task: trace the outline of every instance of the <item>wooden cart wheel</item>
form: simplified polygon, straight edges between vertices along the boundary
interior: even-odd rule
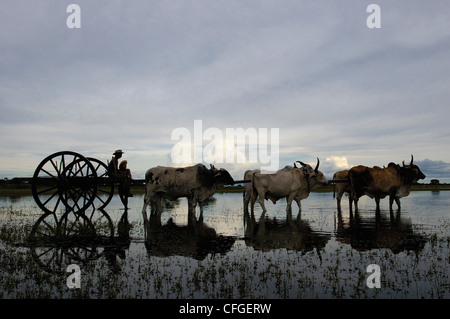
[[[96,235],[102,237],[114,237],[114,225],[112,220],[104,209],[109,203],[114,195],[114,180],[109,175],[107,170],[108,168],[106,164],[97,159],[88,157],[87,159],[93,166],[97,176],[97,191],[91,205],[82,212],[89,220],[93,225],[96,231]],[[74,162],[77,167],[79,162]],[[82,161],[80,158],[78,161]]]
[[[97,209],[104,209],[110,202],[114,195],[114,182],[113,178],[109,176],[108,172],[108,168],[106,164],[99,160],[91,157],[87,157],[93,166],[96,172],[97,176],[97,192],[95,198],[93,202],[93,206]]]
[[[64,151],[52,154],[43,160],[35,170],[32,181],[32,190],[33,196],[37,204],[46,214],[71,211],[78,212],[82,212],[92,204],[96,197],[97,191],[97,177],[96,170],[88,159],[77,153],[69,151]]]

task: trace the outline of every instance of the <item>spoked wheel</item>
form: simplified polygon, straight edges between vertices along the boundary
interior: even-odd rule
[[[108,172],[108,168],[106,164],[99,160],[94,158],[89,157],[87,158],[91,163],[96,171],[97,177],[97,192],[95,198],[93,202],[93,206],[97,209],[104,209],[110,202],[114,195],[114,180],[109,176]]]
[[[51,243],[56,243],[60,244],[69,243],[75,243],[86,242],[95,238],[96,234],[94,226],[86,216],[82,214],[78,214],[68,211],[59,218],[56,214],[43,214],[34,225],[30,233],[29,238],[30,242],[34,243],[34,242],[46,244]]]
[[[55,214],[43,214],[34,225],[29,235],[28,240],[33,258],[40,268],[48,272],[64,273],[69,265],[73,263],[79,264],[97,258],[97,249],[92,239],[95,238],[95,231],[94,227],[87,217],[81,214],[76,214],[72,212],[67,212],[60,218]]]
[[[69,151],[63,151],[51,155],[44,159],[35,170],[32,181],[32,191],[34,199],[40,208],[47,214],[55,214],[60,211],[65,212],[69,211],[82,212],[90,206],[96,198],[97,190],[97,176],[95,168],[89,160],[77,153]]]

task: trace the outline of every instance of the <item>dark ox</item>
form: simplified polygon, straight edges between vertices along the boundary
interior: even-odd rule
[[[251,212],[254,213],[254,205],[257,197],[263,211],[263,215],[266,211],[264,200],[269,199],[275,204],[280,198],[286,198],[287,204],[286,210],[288,214],[290,214],[292,201],[295,200],[298,206],[300,213],[301,209],[300,201],[308,197],[311,190],[321,186],[326,185],[328,181],[321,171],[318,170],[319,164],[319,159],[317,159],[317,164],[314,170],[308,173],[298,168],[294,168],[291,170],[280,170],[273,174],[262,174],[258,172],[254,172],[252,175],[252,186],[253,190],[251,200]]]
[[[349,170],[342,170],[342,171],[335,172],[333,176],[333,180],[339,180],[339,182],[335,183],[333,189],[333,198],[336,198],[337,202],[337,208],[340,213],[341,211],[341,200],[344,193],[350,193],[350,189],[348,181],[348,178]],[[375,197],[375,201],[379,204],[380,197],[381,198],[383,198],[387,195],[379,195],[375,196],[369,195],[372,199],[373,198]],[[352,204],[352,200],[350,196],[349,198],[349,206],[350,208]],[[380,169],[380,167],[378,166],[374,166],[373,169]]]
[[[380,211],[379,202],[380,198],[389,197],[389,208],[392,213],[393,202],[395,199],[399,212],[401,208],[400,203],[400,198],[404,197],[409,195],[411,185],[416,184],[418,180],[426,178],[417,165],[413,164],[413,156],[411,156],[411,162],[407,166],[403,161],[403,166],[398,165],[393,163],[389,163],[388,167],[384,168],[377,167],[371,168],[362,165],[351,168],[348,175],[350,194],[349,205],[350,203],[350,213],[352,210],[351,202],[354,201],[355,205],[355,211],[358,211],[357,203],[361,196],[366,195],[376,200],[376,210]]]
[[[195,218],[195,213],[197,202],[200,207],[200,217],[203,213],[203,202],[214,194],[218,187],[235,183],[229,172],[224,169],[217,169],[212,165],[210,170],[200,163],[194,166],[181,168],[164,167],[158,166],[150,169],[145,173],[146,191],[142,212],[144,219],[144,223],[148,222],[147,214],[146,212],[148,204],[151,204],[151,214],[161,214],[162,199],[174,200],[181,197],[186,197],[188,200],[188,218]]]

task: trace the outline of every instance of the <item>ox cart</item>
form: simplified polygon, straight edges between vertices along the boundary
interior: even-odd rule
[[[36,167],[31,183],[33,196],[36,203],[42,211],[41,215],[33,226],[28,236],[28,240],[33,258],[41,268],[49,272],[65,273],[65,264],[75,263],[79,264],[97,258],[103,253],[110,255],[112,251],[118,251],[127,245],[129,239],[128,235],[129,227],[126,208],[117,225],[117,231],[118,237],[114,237],[114,223],[105,208],[114,197],[116,185],[121,195],[122,191],[118,179],[108,172],[108,165],[97,159],[83,156],[75,152],[69,151],[61,151],[48,156]],[[99,254],[97,249],[103,247],[103,252]]]
[[[58,238],[72,239],[96,236],[114,236],[114,227],[110,216],[106,213],[105,208],[110,202],[114,194],[115,186],[119,183],[108,171],[108,166],[98,159],[87,157],[72,151],[61,151],[48,156],[37,166],[32,179],[32,192],[35,202],[41,209],[43,213],[34,226],[31,232],[30,239],[37,238],[41,239],[47,237],[53,239]]]

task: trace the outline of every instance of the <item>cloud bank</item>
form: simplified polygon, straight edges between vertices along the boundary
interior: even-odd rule
[[[172,131],[180,126],[192,130],[194,120],[202,120],[205,128],[279,128],[280,167],[298,160],[314,163],[318,156],[324,168],[331,171],[342,167],[362,164],[370,166],[408,160],[411,153],[419,160],[450,163],[450,155],[445,146],[450,144],[449,114],[450,82],[448,54],[450,50],[449,3],[440,1],[378,1],[381,11],[381,29],[367,29],[367,4],[356,1],[251,1],[220,0],[216,1],[76,1],[81,9],[81,29],[68,29],[66,7],[72,2],[44,0],[30,2],[6,0],[2,5],[0,16],[0,90],[1,176],[30,175],[43,158],[56,151],[71,150],[107,161],[115,149],[122,148],[135,177],[142,176],[151,166],[171,164],[170,154],[175,143],[171,138]],[[240,175],[249,165],[225,164]]]

